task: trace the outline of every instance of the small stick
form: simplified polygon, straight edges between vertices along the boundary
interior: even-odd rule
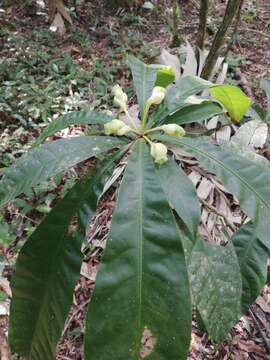
[[[224,214],[220,212],[213,206],[209,204],[204,200],[201,198],[200,197],[200,202],[212,212],[216,214],[218,216],[222,218],[227,226],[230,227],[234,232],[235,228],[234,225]]]
[[[66,323],[64,329],[62,333],[62,337],[64,336],[69,326],[77,314],[90,302],[90,298],[89,297],[86,301],[81,304],[80,305],[77,309],[71,316]]]
[[[253,320],[263,340],[265,344],[267,350],[270,354],[270,343],[263,330],[262,330],[261,326],[254,313],[253,312],[253,311],[250,307],[249,312],[249,313]]]

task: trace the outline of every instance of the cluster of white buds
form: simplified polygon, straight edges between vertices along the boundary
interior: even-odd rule
[[[113,119],[113,120],[105,124],[104,127],[106,135],[116,135],[121,136],[125,135],[130,132],[136,131],[127,125],[121,120],[117,119]],[[166,93],[166,89],[159,86],[154,87],[151,95],[148,99],[146,103],[144,115],[143,120],[143,128],[150,108],[153,105],[159,105],[164,100]],[[161,143],[157,143],[147,140],[150,144],[150,153],[154,160],[157,164],[161,165],[168,161],[167,152],[167,147]],[[114,103],[120,107],[120,111],[122,111],[128,114],[127,105],[128,100],[127,95],[117,83],[112,89],[112,93],[114,96]],[[159,127],[149,130],[148,132],[156,131],[161,130],[166,134],[172,136],[181,137],[185,135],[185,130],[180,126],[176,124],[166,124]]]
[[[131,131],[133,130],[122,121],[117,119],[113,119],[113,120],[109,122],[104,125],[105,133],[107,135],[115,135],[122,136],[126,134]]]

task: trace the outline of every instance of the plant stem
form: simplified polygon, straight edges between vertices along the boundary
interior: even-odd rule
[[[241,4],[242,0],[228,0],[228,2],[223,20],[217,32],[215,37],[211,48],[202,71],[201,77],[205,79],[209,79],[217,60],[219,56],[220,50],[224,42],[229,28]]]
[[[243,6],[244,0],[241,0],[241,2],[238,9],[235,21],[235,23],[232,36],[227,48],[226,52],[225,57],[226,58],[229,52],[230,51],[231,51],[237,40],[238,34],[238,30],[241,18],[241,11]]]
[[[155,127],[157,128],[153,128],[148,130],[144,132],[145,135],[153,132],[162,130],[162,127]]]
[[[151,105],[150,103],[146,103],[143,115],[142,123],[142,127],[144,130],[146,123],[146,122],[148,115],[149,110]]]
[[[204,47],[206,31],[207,23],[207,16],[209,4],[209,0],[201,0],[200,12],[199,17],[200,20],[198,30],[196,41],[196,45],[197,49],[196,48],[197,53],[197,57],[199,54],[198,47],[199,49],[203,49]]]
[[[153,141],[149,141],[151,140],[146,136],[143,135],[143,137],[151,146],[152,142]]]

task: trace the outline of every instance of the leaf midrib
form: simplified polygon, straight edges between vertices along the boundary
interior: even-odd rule
[[[138,325],[137,332],[137,345],[136,343],[139,357],[140,347],[140,340],[142,335],[141,332],[141,328],[142,320],[141,316],[142,310],[142,290],[143,258],[143,144],[145,147],[145,145],[142,141],[139,146],[139,167],[141,170],[140,185],[139,183],[140,189],[140,198],[139,205],[140,203],[139,212],[139,231],[140,235],[138,253],[138,274],[139,272],[138,281],[138,312],[139,314],[137,327]]]

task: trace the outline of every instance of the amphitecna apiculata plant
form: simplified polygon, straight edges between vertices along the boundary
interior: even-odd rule
[[[186,359],[190,343],[192,310],[196,308],[211,339],[220,342],[257,296],[266,282],[266,268],[270,245],[270,212],[269,167],[246,158],[230,144],[217,145],[206,135],[188,135],[182,126],[189,123],[200,122],[218,115],[230,122],[240,122],[251,102],[240,89],[227,85],[218,86],[197,77],[185,77],[173,83],[172,69],[154,65],[146,65],[133,57],[129,57],[139,108],[139,118],[130,115],[127,96],[118,85],[113,88],[114,101],[120,110],[119,116],[111,116],[105,113],[87,112],[69,113],[52,122],[39,138],[35,147],[6,170],[0,184],[0,204],[4,205],[33,186],[88,158],[96,157],[96,164],[56,205],[27,240],[18,257],[15,274],[12,279],[12,296],[9,331],[9,340],[12,350],[30,359],[41,360],[55,359],[55,353],[72,301],[74,288],[79,276],[82,259],[81,249],[86,227],[94,216],[104,185],[123,156],[127,156],[127,164],[117,192],[117,199],[104,253],[102,257],[86,319],[84,358],[92,360],[133,360],[144,359],[175,360]],[[194,186],[179,165],[174,160],[172,148],[178,148],[196,158],[202,166],[217,176],[229,192],[235,196],[248,219],[223,246],[206,243],[199,234],[200,208]],[[101,125],[103,134],[96,136],[83,136],[40,143],[55,132],[74,124]],[[71,233],[69,224],[77,218],[77,229]],[[211,97],[205,98],[198,96],[206,89],[210,91]],[[146,338],[150,339],[148,350],[143,349],[142,342]]]

